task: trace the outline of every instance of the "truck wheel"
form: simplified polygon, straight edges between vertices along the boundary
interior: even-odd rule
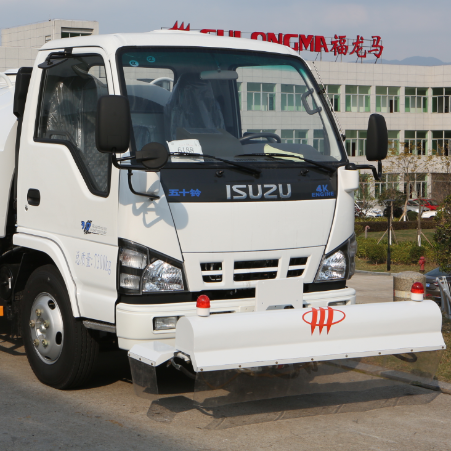
[[[35,270],[31,275],[26,285],[21,306],[22,334],[27,357],[31,367],[37,378],[43,383],[58,389],[67,389],[79,386],[86,382],[90,376],[98,353],[98,343],[89,330],[84,327],[81,320],[74,318],[69,298],[64,281],[56,267],[52,265],[45,265]]]

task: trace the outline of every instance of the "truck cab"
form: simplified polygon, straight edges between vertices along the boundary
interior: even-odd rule
[[[321,308],[355,304],[355,291],[345,285],[355,271],[354,192],[358,187],[358,170],[349,164],[330,104],[306,63],[292,49],[282,45],[177,31],[161,31],[141,34],[105,35],[50,41],[40,50],[34,67],[17,75],[16,95],[19,89],[25,106],[14,108],[19,121],[10,121],[1,138],[2,199],[0,205],[0,221],[3,225],[1,266],[2,302],[10,319],[17,318],[32,368],[43,383],[64,389],[84,382],[95,357],[98,335],[106,332],[116,336],[119,348],[129,350],[136,344],[156,341],[174,344],[179,318],[196,315],[196,300],[201,296],[209,296],[212,314],[237,314],[255,311],[261,298],[268,309]],[[99,129],[99,122],[110,115],[108,133]],[[104,99],[121,98],[123,108]],[[277,293],[272,301],[265,298],[265,292]],[[125,137],[126,147],[115,145]],[[70,365],[70,353],[77,356]]]

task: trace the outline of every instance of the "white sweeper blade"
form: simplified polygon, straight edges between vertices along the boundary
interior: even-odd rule
[[[445,345],[441,332],[442,317],[439,309],[434,301],[417,302],[384,303],[321,308],[274,310],[235,314],[213,315],[209,317],[183,317],[177,323],[175,348],[190,356],[194,371],[199,372],[259,367],[385,355],[424,352],[444,349]]]

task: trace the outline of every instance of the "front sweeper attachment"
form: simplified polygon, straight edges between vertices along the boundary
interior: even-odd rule
[[[175,347],[158,342],[135,345],[129,352],[133,380],[136,392],[156,396],[158,392],[155,368],[163,363],[170,364],[195,379],[194,402],[207,407],[240,402],[311,393],[354,390],[356,384],[366,388],[369,382],[380,386],[383,378],[413,383],[434,377],[442,351],[445,347],[441,331],[441,312],[434,301],[406,302],[354,305],[339,307],[275,310],[247,313],[216,315],[205,317],[183,317],[177,322]]]

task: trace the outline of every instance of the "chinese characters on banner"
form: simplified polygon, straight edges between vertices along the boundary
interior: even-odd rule
[[[384,48],[381,43],[381,36],[371,36],[371,39],[366,39],[360,35],[355,38],[349,38],[345,35],[336,35],[332,38],[327,38],[323,36],[313,35],[291,34],[257,32],[253,32],[249,35],[251,39],[277,43],[282,45],[286,45],[296,51],[304,51],[332,53],[336,56],[341,55],[355,55],[359,58],[367,58],[368,54],[372,55],[377,58],[381,57]],[[239,38],[243,37],[244,32],[232,30],[227,31],[223,30],[209,28],[201,29],[201,33],[209,33],[224,36]],[[179,27],[178,20],[170,30],[177,30],[190,31],[190,23],[185,27],[183,21]]]

